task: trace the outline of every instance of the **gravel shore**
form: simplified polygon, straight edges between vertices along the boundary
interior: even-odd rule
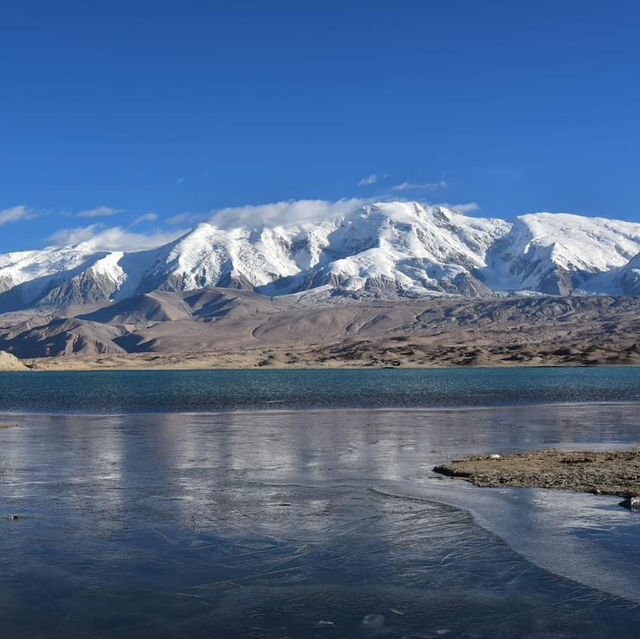
[[[640,449],[607,452],[546,450],[514,454],[475,455],[435,467],[434,471],[448,476],[466,479],[478,487],[529,487],[570,490],[598,494],[617,495],[626,499],[623,505],[630,506],[637,502],[633,498],[640,497]]]

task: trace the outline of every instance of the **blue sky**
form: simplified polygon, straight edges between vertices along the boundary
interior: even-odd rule
[[[171,234],[218,209],[301,199],[320,200],[405,198],[432,202],[479,203],[476,215],[508,218],[534,210],[563,211],[640,221],[638,162],[639,130],[640,6],[637,2],[594,1],[393,0],[147,1],[4,1],[0,26],[0,252],[37,247],[75,235],[59,231],[83,228],[86,235],[112,226],[132,235]]]

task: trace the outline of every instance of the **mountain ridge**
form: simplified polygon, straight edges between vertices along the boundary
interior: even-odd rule
[[[513,222],[490,218],[471,217],[444,206],[429,206],[413,202],[374,203],[332,219],[273,226],[223,228],[204,222],[168,244],[150,250],[133,252],[102,250],[90,240],[73,246],[48,248],[0,255],[0,313],[40,307],[51,308],[115,301],[159,291],[177,292],[221,287],[251,290],[268,297],[299,295],[429,299],[438,296],[483,297],[536,294],[551,295],[588,294],[622,295],[640,293],[640,224],[561,213],[535,213],[517,217]]]

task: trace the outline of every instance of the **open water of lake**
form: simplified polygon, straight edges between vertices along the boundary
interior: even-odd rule
[[[376,637],[637,637],[640,624],[640,515],[619,508],[618,498],[528,489],[481,489],[433,474],[433,465],[472,452],[502,452],[555,446],[567,448],[617,448],[638,444],[640,430],[640,370],[623,368],[431,371],[343,371],[0,374],[0,422],[19,422],[20,428],[0,429],[0,632],[2,638],[88,637],[339,638]]]

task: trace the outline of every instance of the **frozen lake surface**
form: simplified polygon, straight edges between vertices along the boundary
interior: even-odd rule
[[[489,407],[469,409],[243,411],[210,413],[15,414],[29,406],[9,402],[0,389],[0,408],[15,411],[0,420],[20,422],[20,428],[0,429],[0,635],[10,638],[77,637],[399,637],[637,637],[640,620],[640,580],[637,575],[640,546],[640,516],[618,507],[617,498],[525,489],[481,489],[431,473],[433,465],[472,452],[502,452],[554,446],[569,448],[615,448],[637,444],[640,435],[639,404],[629,403]]]

